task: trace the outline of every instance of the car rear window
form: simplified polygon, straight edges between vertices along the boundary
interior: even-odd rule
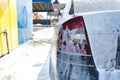
[[[72,10],[75,10],[73,11],[76,13],[90,12],[102,11],[115,10],[120,10],[120,0],[73,0],[74,5],[74,9],[73,9],[72,8],[73,8],[73,4],[72,7],[71,9],[70,12],[72,11],[73,12]]]

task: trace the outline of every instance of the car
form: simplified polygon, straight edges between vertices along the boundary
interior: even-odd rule
[[[52,27],[56,27],[57,25],[58,19],[55,18],[51,20],[51,25]]]
[[[53,67],[53,71],[55,79],[56,80],[118,80],[120,77],[120,20],[120,1],[118,0],[71,0],[66,6],[63,12],[62,17],[59,22],[57,42],[56,57],[56,59],[55,59],[51,57],[51,61],[54,61]]]

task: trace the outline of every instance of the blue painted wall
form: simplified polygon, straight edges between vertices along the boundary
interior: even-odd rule
[[[51,0],[31,0],[34,2],[51,2]]]
[[[25,42],[31,38],[32,36],[33,28],[32,13],[32,0],[17,0],[17,15],[18,21],[17,19],[18,25],[18,30],[19,44],[21,44]]]

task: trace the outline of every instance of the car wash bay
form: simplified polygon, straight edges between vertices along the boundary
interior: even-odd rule
[[[0,3],[0,58],[0,80],[47,80],[44,78],[47,78],[49,80],[49,75],[47,75],[49,70],[48,69],[48,62],[49,58],[48,58],[51,48],[51,41],[54,31],[54,29],[53,28],[49,28],[43,27],[45,28],[41,28],[37,31],[35,33],[33,29],[32,10],[32,0],[10,0],[1,0]],[[50,2],[52,0],[40,0],[42,1],[46,1]],[[45,67],[42,66],[46,65]],[[34,37],[31,36],[34,35]],[[46,69],[44,70],[43,68],[44,68]],[[44,34],[44,38],[43,36]],[[44,71],[42,71],[43,69]],[[8,53],[10,54],[7,54]]]

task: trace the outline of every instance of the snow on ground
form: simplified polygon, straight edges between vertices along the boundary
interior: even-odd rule
[[[34,33],[33,39],[28,41],[22,45],[19,46],[8,54],[1,58],[0,59],[0,80],[50,80],[49,77],[49,55],[51,51],[51,41],[53,37],[54,32],[54,28],[52,27],[44,27],[39,29],[35,32]]]

